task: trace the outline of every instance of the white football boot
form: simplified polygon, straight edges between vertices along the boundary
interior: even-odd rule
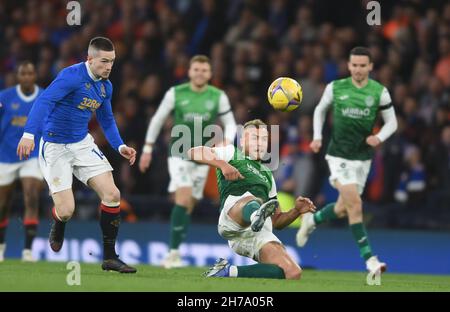
[[[377,257],[378,256],[371,256],[366,262],[366,267],[369,272],[373,274],[375,274],[378,272],[382,273],[386,271],[387,270],[387,266],[386,263],[382,262],[379,261]]]
[[[304,214],[301,221],[301,225],[296,235],[296,242],[299,247],[303,247],[306,243],[308,240],[310,234],[314,231],[316,227],[313,216],[313,215],[314,214],[309,212]]]
[[[29,249],[24,249],[22,252],[22,262],[36,262],[37,260],[33,258],[32,251]]]
[[[178,250],[170,250],[166,257],[161,263],[162,266],[167,269],[175,268],[179,268],[185,266],[182,260]]]
[[[261,205],[259,209],[254,212],[251,217],[251,228],[253,232],[260,232],[263,227],[267,218],[273,215],[276,209],[278,208],[279,204],[278,200],[274,199],[268,201]]]

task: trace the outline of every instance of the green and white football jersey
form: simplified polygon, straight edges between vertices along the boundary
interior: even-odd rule
[[[246,156],[238,149],[231,145],[223,147],[217,147],[213,149],[218,158],[226,161],[238,170],[244,178],[239,180],[231,181],[226,180],[220,169],[216,169],[217,178],[221,204],[219,209],[222,209],[225,201],[229,195],[241,196],[248,191],[265,202],[269,199],[277,196],[276,186],[271,170],[259,161],[251,159],[250,157]]]
[[[184,83],[171,88],[166,93],[162,101],[150,123],[146,137],[146,142],[153,144],[165,120],[170,113],[173,112],[174,123],[171,132],[171,137],[169,149],[169,155],[184,158],[188,149],[195,146],[209,146],[208,142],[215,136],[218,129],[210,126],[215,125],[218,116],[220,118],[225,127],[224,134],[225,138],[232,142],[236,132],[236,126],[228,98],[222,90],[209,85],[201,92],[196,92],[191,89],[190,83]]]
[[[215,124],[219,109],[219,102],[222,91],[212,86],[207,86],[206,90],[200,93],[191,90],[189,83],[185,83],[175,87],[174,130],[178,126],[189,128],[190,135],[189,140],[190,144],[184,144],[177,148],[172,149],[174,143],[182,137],[183,132],[172,131],[170,147],[171,153],[181,153],[178,155],[184,155],[190,147],[205,145],[212,137],[214,133],[205,133],[204,130],[210,125]]]
[[[333,111],[333,124],[331,137],[326,154],[351,160],[368,160],[372,158],[373,154],[373,148],[366,143],[366,138],[372,133],[379,110],[389,107],[391,102],[390,96],[386,88],[376,81],[369,79],[367,85],[361,88],[357,88],[352,82],[351,77],[334,81],[326,87],[323,98],[330,97],[330,94],[325,94],[332,92],[330,99],[332,103]]]

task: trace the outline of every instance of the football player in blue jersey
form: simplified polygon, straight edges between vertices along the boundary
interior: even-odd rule
[[[100,223],[103,235],[103,270],[111,270],[123,273],[135,273],[136,269],[125,264],[115,253],[115,244],[120,222],[120,193],[113,180],[111,165],[95,143],[93,138],[88,132],[88,123],[94,111],[110,145],[133,165],[136,157],[136,151],[124,144],[120,135],[112,112],[111,101],[113,89],[111,83],[108,79],[115,59],[114,44],[106,37],[95,37],[90,41],[87,61],[70,66],[62,70],[56,78],[35,102],[30,112],[21,141],[17,147],[17,153],[20,158],[28,158],[35,148],[34,137],[42,131],[42,136],[39,147],[39,164],[52,196],[55,206],[52,212],[54,221],[49,238],[50,245],[53,251],[57,252],[63,247],[65,225],[74,213],[75,204],[72,188],[72,175],[93,189],[101,199],[101,212]]]
[[[6,247],[5,240],[5,234],[8,223],[9,211],[14,190],[16,185],[16,181],[20,179],[24,196],[25,211],[23,221],[25,232],[25,244],[22,253],[22,260],[28,262],[35,262],[31,250],[32,243],[37,231],[38,221],[39,196],[43,183],[43,177],[39,165],[37,157],[37,151],[33,151],[30,155],[29,159],[21,161],[16,154],[16,147],[22,135],[28,114],[35,100],[42,91],[36,84],[36,72],[35,67],[30,61],[23,61],[17,68],[17,85],[6,89],[0,92],[0,262],[4,260],[4,255]]]

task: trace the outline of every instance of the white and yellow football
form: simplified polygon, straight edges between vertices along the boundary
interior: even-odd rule
[[[291,78],[287,77],[280,77],[273,81],[269,87],[267,92],[268,100],[270,104],[275,110],[286,111],[291,111],[297,108],[301,103],[303,95],[301,86],[297,81]]]

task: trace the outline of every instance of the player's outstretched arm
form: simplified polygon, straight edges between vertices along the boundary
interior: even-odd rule
[[[303,197],[299,196],[296,200],[295,205],[292,209],[286,212],[281,212],[280,208],[278,208],[272,218],[273,227],[278,230],[284,228],[293,222],[302,214],[309,212],[315,212],[316,208],[310,199]]]
[[[198,146],[188,150],[188,157],[192,160],[198,163],[202,164],[206,164],[217,168],[221,170],[226,180],[236,180],[244,178],[238,170],[234,167],[228,163],[227,156],[223,157],[214,151],[216,149],[223,149],[227,147],[212,148],[203,146]]]

